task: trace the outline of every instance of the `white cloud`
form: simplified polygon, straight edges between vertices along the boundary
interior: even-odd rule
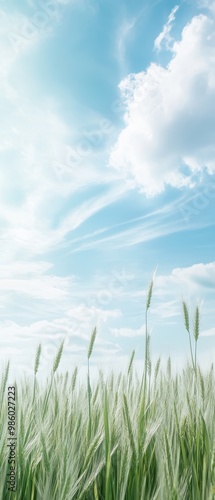
[[[215,336],[215,329],[214,327],[209,329],[208,329],[201,332],[200,335],[202,337],[208,337]]]
[[[67,335],[71,338],[76,337],[83,340],[88,340],[89,336],[90,335],[86,335],[86,331],[79,331],[73,326],[73,322],[67,316],[51,320],[50,321],[46,320],[37,321],[33,323],[25,325],[21,325],[13,321],[5,321],[1,323],[1,327],[2,335],[6,344],[11,343],[15,344],[21,340],[23,342],[36,340],[38,342],[42,341],[46,343],[53,340],[53,343],[59,344],[65,337]]]
[[[192,203],[194,193],[190,192],[179,193],[172,201],[165,203],[158,209],[147,213],[140,217],[128,220],[125,222],[104,228],[98,232],[86,234],[82,238],[73,239],[73,243],[70,247],[71,253],[93,248],[108,244],[108,248],[120,248],[135,245],[144,242],[151,241],[169,234],[184,231],[185,227],[185,222],[189,221],[189,230],[197,229],[205,226],[213,225],[214,221],[212,211],[206,222],[195,215],[201,215],[200,207],[194,209]],[[198,192],[195,192],[195,196],[198,196]]]
[[[120,88],[127,105],[127,111],[125,115],[125,127],[120,134],[111,154],[110,164],[120,171],[124,172],[125,176],[135,179],[136,183],[147,196],[152,196],[163,191],[167,185],[179,188],[186,187],[191,187],[201,180],[201,174],[205,169],[210,174],[215,173],[215,148],[214,144],[215,116],[215,23],[213,18],[205,15],[198,15],[183,29],[181,40],[173,45],[173,56],[168,66],[164,67],[152,63],[146,72],[130,75],[120,83]]]
[[[74,283],[74,277],[63,277],[46,274],[52,266],[49,262],[15,261],[11,263],[6,263],[0,266],[0,293],[3,293],[6,297],[12,294],[19,294],[35,298],[36,299],[52,301],[66,299],[71,291],[72,286]]]
[[[203,290],[212,291],[214,290],[215,276],[215,262],[205,264],[201,263],[193,265],[189,267],[183,268],[177,268],[173,269],[170,275],[166,276],[156,276],[156,286],[159,288],[165,288],[167,289],[171,286],[175,286],[180,285],[184,287],[184,290]]]
[[[0,88],[4,90],[7,97],[13,98],[17,96],[17,92],[14,86],[10,84],[8,77],[12,68],[18,59],[41,40],[48,36],[56,23],[56,21],[60,19],[60,8],[56,1],[56,10],[41,7],[39,10],[33,3],[30,7],[34,7],[31,17],[22,13],[22,9],[13,11],[6,5],[1,7],[0,12],[1,23],[0,28],[0,47],[1,51],[0,74],[1,78],[0,83]]]
[[[31,279],[0,279],[0,292],[8,293],[15,293],[27,295],[41,300],[61,300],[66,298],[69,294],[69,288],[70,280],[69,278],[65,278],[53,276],[43,276],[43,277]]]
[[[73,210],[64,220],[59,231],[66,234],[79,226],[87,219],[92,216],[100,210],[106,206],[117,201],[122,194],[125,193],[126,189],[124,185],[108,191],[108,192],[103,195],[94,197],[80,205],[77,210]]]
[[[89,342],[92,330],[96,325],[97,329],[97,345],[108,346],[112,346],[113,343],[103,339],[101,335],[103,327],[108,320],[114,318],[119,318],[122,312],[116,309],[110,310],[101,309],[94,307],[89,307],[83,304],[81,304],[66,310],[63,316],[46,320],[35,321],[31,323],[23,325],[16,322],[7,320],[1,322],[2,344],[15,343],[20,340],[27,341],[34,340],[60,344],[60,340],[75,338],[88,343]],[[69,342],[67,340],[66,345],[67,346]]]
[[[119,317],[122,313],[117,310],[104,310],[93,307],[88,307],[82,304],[67,310],[63,316],[53,319],[36,321],[24,325],[14,321],[1,321],[1,358],[5,359],[10,355],[13,371],[17,367],[22,371],[26,368],[32,372],[33,366],[33,362],[38,344],[42,343],[42,356],[40,366],[40,372],[47,371],[51,366],[57,350],[61,342],[64,341],[64,356],[69,353],[69,356],[79,353],[79,362],[83,364],[87,356],[87,352],[92,330],[96,324],[97,328],[97,335],[94,350],[95,354],[104,355],[116,355],[121,349],[119,345],[102,337],[102,329],[105,323],[111,318]]]
[[[109,310],[93,306],[89,307],[83,304],[80,304],[68,310],[68,315],[71,319],[73,321],[81,325],[80,327],[84,329],[89,329],[89,327],[94,328],[92,327],[97,326],[98,330],[102,328],[104,324],[108,321],[109,318],[117,318],[121,317],[121,311],[117,309],[113,309]]]
[[[14,73],[26,50],[39,41],[41,32],[35,28],[36,36],[27,36],[25,30],[30,20],[18,12],[11,13],[1,10],[0,43],[1,54],[0,71],[0,88],[2,96],[0,100],[2,134],[1,133],[0,152],[1,167],[0,178],[0,221],[2,226],[1,235],[1,256],[8,257],[8,248],[11,254],[24,248],[37,253],[38,247],[44,251],[54,239],[50,234],[44,219],[44,211],[59,192],[59,179],[54,168],[55,161],[63,161],[65,154],[65,145],[71,131],[57,113],[54,104],[41,99],[40,106],[34,103],[28,95],[28,87],[27,80],[24,76],[21,86],[14,84]],[[60,188],[61,196],[65,196],[65,184],[61,183]],[[48,25],[43,28],[47,35]]]
[[[163,44],[168,50],[170,47],[170,45],[173,39],[170,35],[177,11],[179,10],[179,6],[176,5],[172,10],[168,18],[167,22],[164,26],[162,32],[159,34],[154,43],[154,46],[157,51],[161,50]]]
[[[52,267],[52,264],[48,262],[38,261],[40,262],[24,261],[15,261],[9,264],[0,265],[0,278],[2,279],[9,278],[13,278],[21,276],[37,276],[43,274],[47,271]]]
[[[122,349],[118,346],[112,347],[113,348],[107,347],[109,348],[103,347],[97,347],[95,344],[95,347],[94,352],[96,356],[96,354],[103,355],[109,355],[116,356],[121,350]],[[116,357],[115,358],[116,360]]]
[[[61,245],[66,235],[104,207],[116,200],[122,193],[121,187],[112,192],[112,181],[117,177],[106,169],[102,172],[100,166],[92,165],[91,161],[97,150],[89,143],[89,156],[85,155],[80,146],[78,156],[76,151],[77,143],[77,126],[68,125],[59,114],[57,102],[50,98],[40,97],[38,102],[32,98],[28,82],[28,75],[23,56],[41,40],[41,35],[48,35],[56,22],[54,15],[48,14],[42,28],[34,26],[34,33],[27,33],[27,28],[39,18],[40,10],[35,10],[30,19],[18,12],[10,13],[1,8],[0,44],[1,56],[0,67],[0,87],[2,98],[0,98],[1,122],[0,160],[2,167],[0,173],[0,188],[1,262],[11,262],[18,255],[25,258],[47,252],[57,246]],[[69,215],[62,217],[58,224],[57,218],[59,213],[65,212],[64,208],[72,194],[83,188],[87,190],[96,184],[108,184],[110,188],[105,195],[97,196],[97,200],[92,199],[87,203],[77,203]],[[23,77],[17,83],[15,76],[21,61]],[[63,14],[63,5],[71,2],[58,2],[61,15]],[[101,137],[102,133],[99,127],[94,132]]]
[[[136,23],[137,18],[136,20],[135,18],[129,21],[125,19],[118,28],[117,31],[117,41],[116,45],[117,51],[117,57],[120,64],[123,68],[124,68],[126,57],[126,44],[128,39],[131,34]]]
[[[197,4],[199,8],[205,8],[212,12],[213,13],[215,13],[215,4],[214,0],[199,0]]]
[[[145,325],[144,325],[139,328],[135,329],[127,328],[110,328],[110,331],[114,336],[119,337],[126,337],[130,338],[145,335]]]
[[[158,319],[158,321],[165,319],[165,320],[171,318],[175,317],[181,314],[180,306],[179,301],[174,299],[174,300],[167,301],[159,303],[158,303],[154,306],[151,307],[151,312],[153,316],[156,315]]]

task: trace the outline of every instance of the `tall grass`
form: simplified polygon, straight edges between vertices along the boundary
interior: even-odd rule
[[[213,364],[205,375],[198,365],[197,346],[199,335],[199,308],[195,309],[193,327],[194,351],[192,343],[189,312],[187,306],[183,303],[185,327],[188,333],[191,352],[191,362],[179,373],[173,374],[170,358],[165,369],[161,369],[160,358],[153,368],[150,359],[147,317],[151,302],[153,284],[151,282],[146,302],[146,331],[143,376],[134,371],[135,351],[131,356],[127,369],[118,375],[112,372],[106,378],[101,371],[97,381],[92,382],[90,376],[90,362],[96,337],[96,329],[93,330],[87,355],[87,383],[78,382],[78,371],[75,367],[72,372],[61,376],[58,372],[63,350],[63,343],[59,348],[46,387],[37,381],[41,352],[40,346],[36,354],[33,384],[26,378],[17,384],[17,448],[16,452],[17,470],[17,492],[11,494],[7,489],[7,412],[6,389],[9,371],[8,364],[3,374],[0,387],[0,399],[2,403],[0,414],[1,435],[0,440],[0,499],[19,500],[101,500],[215,500],[215,381]]]

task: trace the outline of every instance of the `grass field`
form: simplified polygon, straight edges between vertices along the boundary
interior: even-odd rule
[[[0,411],[1,436],[0,441],[0,498],[18,500],[89,500],[154,500],[210,500],[215,499],[215,381],[213,365],[204,376],[198,366],[197,347],[199,332],[199,311],[197,306],[195,311],[193,332],[190,331],[190,320],[187,305],[183,304],[184,319],[191,351],[191,363],[178,374],[173,375],[170,358],[165,369],[160,369],[160,361],[152,368],[150,356],[150,341],[147,329],[148,312],[150,308],[153,283],[150,284],[146,304],[145,358],[143,362],[143,375],[139,376],[134,370],[133,364],[135,352],[133,352],[126,372],[119,374],[110,373],[106,379],[101,371],[98,380],[90,382],[90,363],[97,329],[93,331],[88,351],[88,376],[85,384],[78,382],[77,369],[63,375],[58,373],[60,360],[63,353],[63,343],[54,361],[50,377],[46,385],[39,384],[37,380],[41,351],[40,345],[36,354],[34,383],[26,378],[17,384],[16,415],[16,492],[8,491],[7,405],[8,365],[1,381],[0,398],[1,402]]]

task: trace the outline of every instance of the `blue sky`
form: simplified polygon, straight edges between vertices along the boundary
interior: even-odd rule
[[[215,356],[214,296],[215,268],[214,252],[215,160],[214,132],[215,128],[215,3],[186,1],[176,3],[171,1],[140,2],[92,0],[52,0],[15,2],[11,0],[1,6],[0,44],[2,56],[0,66],[1,108],[0,175],[0,235],[1,239],[0,284],[1,365],[9,358],[16,373],[31,372],[36,347],[41,341],[43,349],[41,373],[48,372],[60,342],[65,338],[65,351],[61,369],[85,365],[87,348],[93,326],[97,324],[98,332],[93,359],[94,366],[126,366],[132,349],[136,350],[137,367],[141,365],[144,341],[144,308],[147,286],[156,268],[156,274],[150,321],[153,359],[161,354],[164,360],[171,355],[179,367],[188,356],[188,342],[181,313],[182,296],[190,303],[191,314],[197,302],[202,310],[200,348],[201,362],[206,366]]]

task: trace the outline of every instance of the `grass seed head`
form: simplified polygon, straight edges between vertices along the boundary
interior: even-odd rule
[[[189,334],[190,329],[189,314],[188,308],[186,303],[184,301],[182,302],[183,308],[184,321],[185,327],[186,329]]]
[[[72,378],[72,391],[74,391],[76,383],[78,371],[78,368],[76,367],[73,373]]]
[[[128,369],[128,375],[131,371],[133,366],[133,362],[135,354],[135,350],[133,350],[130,358]]]
[[[62,341],[53,364],[53,373],[55,373],[58,368],[61,358],[63,350],[64,342],[65,341]]]
[[[152,278],[150,285],[149,286],[147,297],[146,306],[146,310],[148,310],[150,308],[152,296],[153,289],[153,285],[154,283]]]
[[[38,348],[37,348],[35,360],[34,371],[35,376],[37,372],[38,371],[40,359],[41,353],[41,344],[39,344]]]
[[[198,340],[199,336],[199,326],[200,320],[199,307],[197,306],[195,311],[194,324],[194,337],[196,341]]]
[[[88,360],[89,360],[92,354],[94,344],[96,337],[97,331],[96,327],[95,327],[92,333],[89,346],[88,351]]]

